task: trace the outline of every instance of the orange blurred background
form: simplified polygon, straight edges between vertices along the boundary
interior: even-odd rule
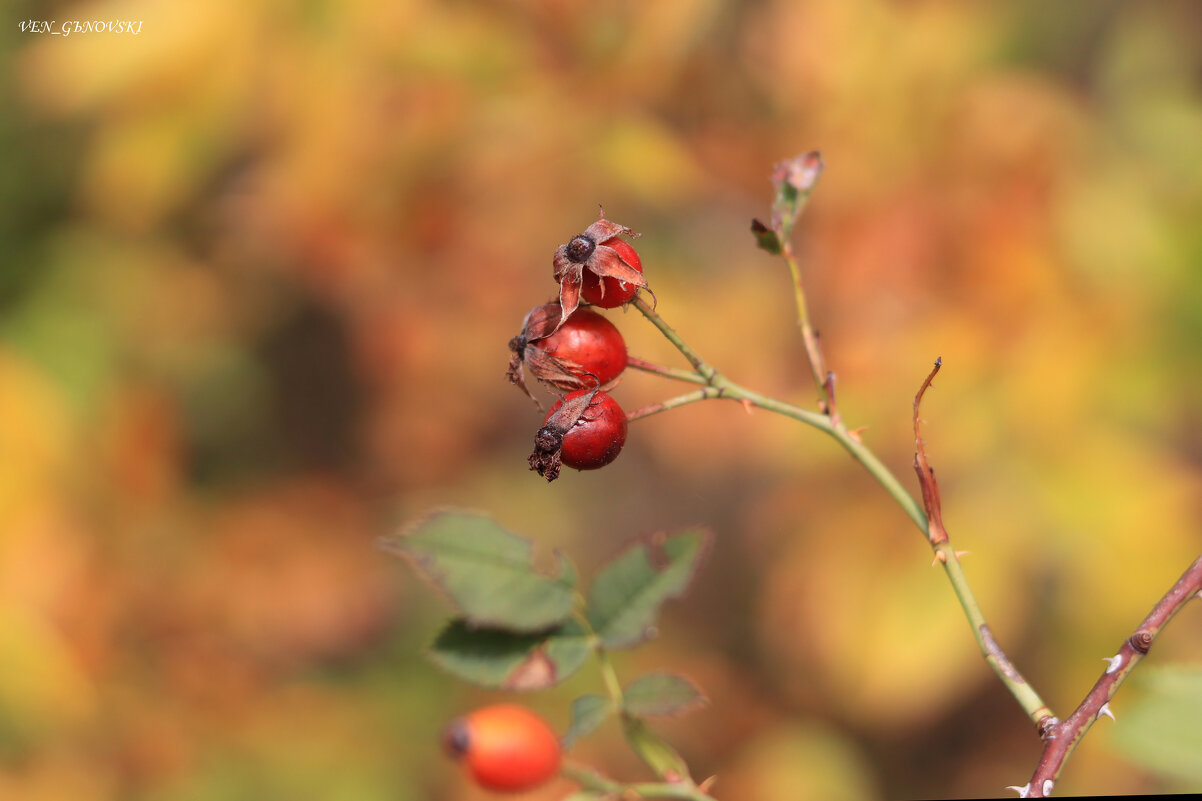
[[[817,148],[828,166],[795,237],[845,419],[912,489],[910,400],[936,355],[946,366],[924,406],[930,458],[940,474],[946,521],[996,636],[1052,708],[1065,716],[1202,542],[1202,8],[1190,2],[611,2],[509,0],[10,3],[0,33],[0,797],[32,800],[483,799],[438,752],[443,722],[493,697],[439,674],[419,653],[451,609],[373,543],[434,505],[480,508],[546,550],[564,548],[587,575],[628,536],[695,523],[713,528],[718,546],[686,598],[665,610],[657,640],[616,660],[624,679],[658,668],[689,674],[712,696],[711,707],[659,727],[726,801],[996,796],[1027,780],[1041,749],[1033,730],[979,656],[954,597],[909,520],[834,443],[783,418],[714,401],[636,422],[616,464],[547,484],[525,468],[539,413],[503,380],[507,344],[528,309],[552,296],[551,252],[604,211],[642,234],[638,247],[661,313],[705,357],[740,384],[808,406],[814,402],[783,263],[754,248],[748,221],[767,214],[772,163]],[[1202,662],[1202,617],[1187,608],[1126,687],[1068,764],[1057,794],[1200,790],[1202,784],[1138,765],[1114,737],[1154,665]],[[573,752],[622,780],[647,778],[610,725]],[[636,312],[609,311],[635,355],[679,367],[684,362]],[[20,19],[143,20],[140,34],[22,32]],[[561,689],[524,698],[564,729],[571,698],[602,686],[588,668]],[[614,394],[628,410],[684,391],[645,374],[629,374]],[[560,782],[527,797],[561,799],[570,787]]]

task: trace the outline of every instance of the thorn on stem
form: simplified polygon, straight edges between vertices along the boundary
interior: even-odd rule
[[[1111,717],[1112,721],[1118,722],[1114,714],[1111,710],[1108,702],[1102,705],[1095,716],[1095,720],[1103,716]]]
[[[1009,786],[1005,788],[1016,792],[1020,798],[1025,798],[1029,797],[1030,783],[1028,783],[1021,786]]]
[[[1102,659],[1108,663],[1108,667],[1104,674],[1108,675],[1111,674],[1119,669],[1122,665],[1122,654],[1117,654],[1113,657],[1104,658]]]

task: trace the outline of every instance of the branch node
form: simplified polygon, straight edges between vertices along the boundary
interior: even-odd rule
[[[1038,721],[1038,731],[1042,741],[1048,741],[1057,739],[1057,730],[1060,724],[1060,720],[1053,715],[1047,715]]]
[[[1143,655],[1147,654],[1151,646],[1154,639],[1154,633],[1146,630],[1138,630],[1127,640],[1134,650]]]

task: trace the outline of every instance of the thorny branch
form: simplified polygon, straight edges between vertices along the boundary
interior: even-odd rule
[[[1050,795],[1064,763],[1093,723],[1103,715],[1113,716],[1109,709],[1109,701],[1137,663],[1146,655],[1156,637],[1173,616],[1191,599],[1197,597],[1202,590],[1202,556],[1199,556],[1154,607],[1132,635],[1125,640],[1115,656],[1107,658],[1108,666],[1079,706],[1067,719],[1053,727],[1046,738],[1045,747],[1031,779],[1025,787],[1016,787],[1022,797],[1042,797]]]

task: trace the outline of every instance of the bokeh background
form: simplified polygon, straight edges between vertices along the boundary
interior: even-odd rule
[[[616,662],[627,680],[653,668],[684,672],[709,691],[711,707],[660,727],[725,800],[991,797],[1028,778],[1041,744],[978,654],[951,592],[911,523],[835,444],[785,419],[714,401],[638,422],[615,465],[546,484],[525,468],[539,413],[503,380],[507,344],[528,309],[552,296],[550,253],[604,210],[644,234],[638,245],[662,315],[734,381],[803,404],[814,403],[783,264],[754,248],[747,222],[767,213],[773,162],[819,148],[828,168],[795,237],[845,418],[911,488],[910,399],[937,354],[946,366],[924,408],[931,458],[941,477],[946,520],[996,635],[1055,711],[1065,715],[1202,542],[1202,8],[1193,2],[935,2],[376,0],[159,2],[7,2],[0,34],[0,797],[34,800],[484,799],[440,755],[436,736],[446,719],[497,697],[443,677],[419,654],[451,608],[375,545],[376,538],[440,504],[485,510],[539,546],[567,550],[586,575],[630,536],[694,523],[712,527],[718,544],[687,598],[666,610],[657,640]],[[1201,789],[1197,768],[1155,766],[1120,736],[1158,666],[1202,663],[1202,617],[1191,607],[1171,628],[1080,749],[1056,789],[1066,794]],[[611,726],[578,746],[575,755],[623,779],[646,777]],[[22,33],[27,19],[142,19],[141,35]],[[683,362],[638,314],[612,311],[634,354],[676,366]],[[601,687],[588,669],[560,689],[524,698],[563,729],[572,696]],[[668,397],[683,388],[634,373],[614,393],[628,409]],[[561,799],[570,786],[559,782],[528,798]]]

